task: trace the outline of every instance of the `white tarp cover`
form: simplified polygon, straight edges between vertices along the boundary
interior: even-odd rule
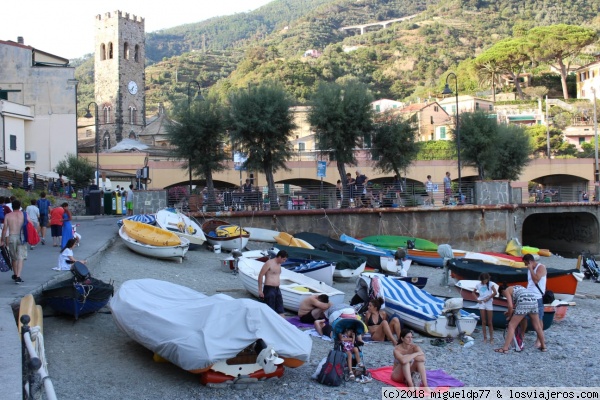
[[[217,362],[236,356],[240,351],[260,338],[273,347],[280,357],[297,359],[307,362],[310,356],[312,341],[310,337],[285,320],[265,304],[249,299],[235,299],[222,293],[209,297],[192,289],[168,282],[151,279],[139,279],[124,282],[109,303],[116,325],[138,343],[185,370],[192,370],[205,368]]]

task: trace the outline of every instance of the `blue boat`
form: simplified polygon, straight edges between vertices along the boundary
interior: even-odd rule
[[[80,283],[72,278],[58,282],[42,290],[42,295],[44,302],[58,312],[73,316],[76,320],[81,316],[97,312],[107,304],[112,296],[114,291],[113,285],[94,278],[89,278],[84,282]]]
[[[292,258],[288,258],[288,260],[282,264],[282,267],[294,272],[300,273],[331,286],[333,283],[333,275],[335,268],[335,263],[321,260],[315,260]]]
[[[123,225],[123,220],[125,219],[143,223],[150,225],[156,225],[156,215],[154,214],[137,214],[139,215],[134,215],[121,219],[117,221],[117,224],[119,228]]]
[[[340,235],[340,241],[351,244],[355,246],[355,250],[364,254],[376,255],[377,256],[394,257],[395,252],[391,250],[387,249],[380,248],[373,245],[369,244],[344,234]]]

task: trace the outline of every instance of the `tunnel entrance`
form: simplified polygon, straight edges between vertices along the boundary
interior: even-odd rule
[[[522,237],[522,244],[545,249],[549,249],[552,253],[560,255],[564,257],[575,258],[583,251],[589,251],[593,254],[600,254],[598,220],[594,214],[583,212],[564,213],[540,213],[531,215],[526,218],[523,224]]]

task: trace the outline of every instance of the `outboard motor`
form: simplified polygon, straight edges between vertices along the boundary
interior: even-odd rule
[[[463,306],[463,298],[450,298],[445,301],[442,310],[442,312],[447,319],[447,325],[451,327],[456,327],[459,333],[459,338],[463,338],[465,334],[460,327],[460,312]]]
[[[443,279],[441,285],[444,286],[448,286],[449,282],[449,270],[447,264],[450,259],[455,257],[454,256],[451,246],[447,244],[443,244],[438,246],[438,254],[444,259],[443,263],[444,273]]]

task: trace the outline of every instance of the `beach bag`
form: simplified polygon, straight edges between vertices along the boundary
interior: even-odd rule
[[[535,285],[538,289],[539,292],[542,293],[543,297],[542,296],[543,304],[548,304],[552,303],[555,299],[554,293],[550,290],[546,290],[543,294],[540,288],[536,283]]]
[[[1,254],[0,259],[0,272],[7,272],[11,270],[12,270],[12,261],[10,255],[6,246],[1,246],[0,250]]]
[[[31,221],[28,221],[27,215],[24,211],[23,216],[24,214],[24,220],[25,240],[30,246],[34,246],[38,244],[40,242],[40,238],[36,230]]]
[[[329,353],[326,361],[317,377],[317,381],[322,384],[329,386],[339,386],[342,384],[344,376],[344,370],[347,363],[347,356],[344,352],[334,349],[332,349]]]

